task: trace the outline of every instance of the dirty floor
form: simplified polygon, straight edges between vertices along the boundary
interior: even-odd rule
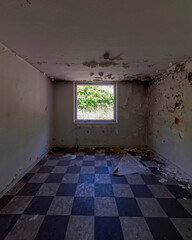
[[[126,176],[113,176],[111,169],[113,161],[120,159],[121,155],[104,153],[102,154],[89,154],[79,153],[72,157],[69,155],[55,154],[49,155],[41,161],[14,186],[4,197],[0,199],[0,239],[13,240],[26,240],[38,239],[49,240],[72,239],[76,240],[80,239],[85,240],[93,239],[100,240],[113,240],[126,239],[130,240],[139,239],[150,240],[154,239],[163,240],[163,239],[170,240],[192,239],[192,190],[181,188],[181,184],[174,179],[163,175],[158,171],[157,164],[152,161],[150,157],[145,156],[140,159],[148,168],[148,170],[140,173]]]

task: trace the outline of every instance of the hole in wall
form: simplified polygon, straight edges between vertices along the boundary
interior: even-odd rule
[[[174,122],[171,127],[171,129],[181,130],[182,126],[182,124],[179,119],[180,118],[175,117]]]
[[[109,59],[110,55],[110,53],[109,52],[105,52],[103,56],[103,57],[105,60]]]
[[[189,72],[188,75],[188,80],[191,85],[192,85],[192,72]]]
[[[180,120],[176,117],[175,118],[175,124],[178,125],[180,124]]]

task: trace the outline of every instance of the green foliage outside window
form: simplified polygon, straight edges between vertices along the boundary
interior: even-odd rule
[[[113,108],[114,104],[114,96],[108,91],[103,89],[99,86],[95,85],[78,85],[77,88],[77,108],[80,110],[88,111],[90,112],[95,111],[100,109],[106,111]]]

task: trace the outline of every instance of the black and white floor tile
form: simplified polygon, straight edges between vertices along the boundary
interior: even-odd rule
[[[107,154],[81,154],[76,154],[76,158],[72,160],[67,156],[56,154],[50,155],[41,161],[14,186],[5,196],[0,199],[0,239],[13,240],[30,240],[34,239],[41,240],[59,240],[63,239],[86,240],[114,240],[124,239],[131,240],[139,239],[150,240],[180,240],[182,239],[187,240],[192,239],[192,195],[188,190],[181,188],[176,180],[172,179],[162,184],[158,180],[162,177],[155,164],[147,156],[141,159],[145,165],[149,167],[148,171],[142,173],[119,177],[111,175],[112,159],[119,157]]]

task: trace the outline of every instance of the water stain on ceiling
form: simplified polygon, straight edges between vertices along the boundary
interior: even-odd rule
[[[24,0],[10,1],[2,0],[0,3],[0,41],[14,52],[37,68],[42,72],[55,79],[77,81],[85,80],[89,81],[96,80],[108,80],[112,81],[125,80],[131,80],[141,76],[144,81],[148,81],[157,71],[164,70],[170,64],[180,63],[192,55],[192,41],[191,20],[192,0],[159,1],[149,0],[142,1],[138,0],[133,1],[127,0],[96,1],[84,0],[80,1],[70,0],[60,0],[56,1],[46,0]]]

